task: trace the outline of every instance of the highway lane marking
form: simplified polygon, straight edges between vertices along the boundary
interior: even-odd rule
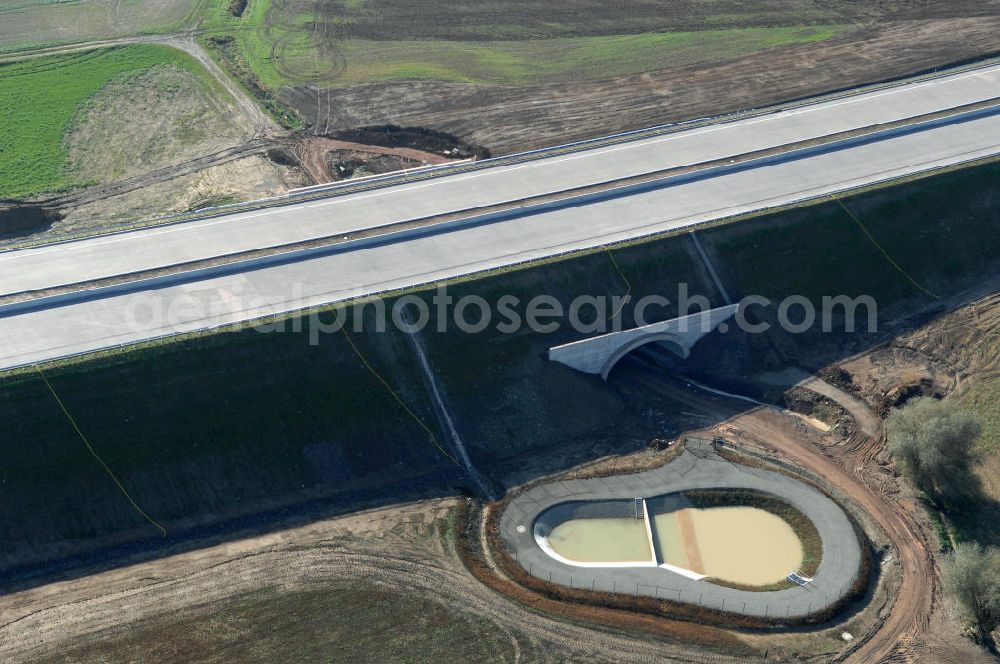
[[[264,305],[258,303],[248,307],[244,302],[227,312],[232,318],[220,321],[218,313],[191,319],[177,326],[156,328],[156,331],[166,333],[142,338],[129,337],[118,332],[98,337],[90,343],[108,343],[98,348],[91,347],[75,351],[63,356],[81,355],[116,345],[110,341],[122,344],[134,344],[145,340],[167,337],[186,331],[195,331],[201,329],[212,329],[240,323],[266,316],[290,312],[305,308],[330,305],[336,302],[377,292],[376,288],[390,290],[407,286],[400,285],[399,279],[423,279],[423,281],[409,283],[409,286],[483,272],[518,263],[532,260],[540,256],[553,255],[551,249],[570,247],[569,251],[583,250],[611,243],[633,239],[637,236],[621,237],[622,233],[671,223],[674,228],[681,228],[698,223],[698,217],[708,220],[722,211],[737,211],[746,204],[762,210],[777,201],[781,201],[786,195],[757,200],[734,207],[730,206],[686,216],[689,222],[675,225],[678,221],[685,221],[685,216],[672,220],[663,220],[631,226],[627,229],[608,232],[586,238],[584,240],[600,240],[586,245],[580,246],[580,240],[511,252],[472,262],[452,266],[450,269],[476,267],[470,271],[451,274],[444,272],[450,268],[436,268],[432,270],[419,271],[395,279],[378,281],[367,285],[364,290],[354,287],[348,289],[326,290],[293,300],[285,299]],[[799,191],[805,198],[814,198],[842,191],[845,185],[854,186],[858,183],[864,184],[869,178],[865,177],[839,181],[832,185],[834,191],[829,191],[829,186]],[[22,358],[37,356],[36,351],[21,351],[3,356],[6,361],[20,362]],[[910,170],[915,165],[911,164],[900,168],[881,171],[875,174],[876,180],[885,179],[886,175]],[[222,288],[225,277],[208,280],[207,284],[215,281],[218,285],[209,287],[215,289]],[[74,346],[67,343],[56,343],[53,347],[69,350]],[[496,264],[497,260],[507,259],[520,255],[521,260]],[[988,148],[973,154],[1000,150],[1000,143]],[[917,167],[923,168],[931,164],[937,164],[939,159],[921,162]],[[179,287],[173,286],[158,291],[161,297]],[[950,163],[956,156],[967,156],[954,154],[941,158]],[[93,323],[102,329],[109,326],[94,320]],[[108,309],[107,304],[118,298],[109,298],[105,303],[104,311]],[[13,364],[4,368],[13,368],[24,364]],[[259,288],[255,288],[256,294],[264,294]],[[663,231],[655,230],[647,235],[652,235]],[[295,267],[302,267],[304,263],[296,263]],[[25,363],[29,364],[38,360],[36,359]]]
[[[233,218],[225,218],[197,225],[198,229],[257,217],[268,216],[276,217],[297,210],[299,206],[289,208],[273,209],[250,214],[243,214]],[[353,196],[317,204],[307,205],[303,207],[312,208],[353,201],[363,200],[396,192],[402,189],[387,189],[358,196]],[[108,238],[100,242],[88,242],[86,246],[72,247],[76,249],[92,249],[93,247],[125,241],[135,240],[136,236],[127,235],[113,238]],[[157,230],[141,231],[141,237],[152,237],[184,230],[197,230],[193,228],[179,227],[173,227]],[[405,187],[405,192],[439,185],[443,182],[439,180]],[[547,160],[545,164],[559,163],[593,155],[582,153],[578,155],[572,155],[556,160]],[[0,261],[8,261],[35,256],[44,251],[35,251],[29,256],[13,254],[8,256],[0,256]],[[454,178],[448,178],[449,183],[482,176],[490,173],[484,171]],[[632,144],[604,149],[604,153],[633,148]],[[44,249],[45,253],[56,251],[64,251],[67,247],[55,246]],[[774,119],[775,115],[743,123],[738,126]],[[721,126],[706,128],[698,133],[705,133],[726,128],[725,124]],[[657,138],[657,142],[679,138],[680,134]],[[364,227],[339,231],[345,234],[365,229]],[[540,165],[536,162],[524,166]],[[968,78],[969,74],[962,77]]]
[[[267,212],[262,212],[252,215],[246,215],[249,216],[264,216],[269,212],[273,214],[276,211],[269,211]],[[228,220],[220,220],[214,223],[228,223]],[[162,233],[170,231],[169,229],[164,229],[166,230],[158,231],[158,233]],[[287,211],[295,211],[293,210],[284,210]]]
[[[594,242],[599,239],[611,242],[636,237],[634,232],[652,227],[665,228],[683,228],[718,217],[720,212],[726,211],[735,212],[751,210],[761,208],[760,203],[784,200],[797,192],[787,192],[782,194],[737,205],[690,213],[667,219],[645,215],[645,219],[637,219],[636,222],[624,227],[596,229],[599,233],[558,243],[524,249],[515,252],[503,254],[500,256],[511,256],[544,249],[553,249],[558,247],[579,246],[581,242],[591,241],[588,246],[599,246],[605,242]],[[950,152],[945,155],[940,155],[930,160],[925,159],[918,164],[909,164],[905,166],[878,171],[873,175],[877,181],[886,179],[887,174],[908,171],[916,166],[922,169],[929,164],[943,162],[942,167],[955,162],[955,158],[963,155],[969,159],[973,159],[1000,151],[1000,143],[986,148],[981,148],[970,153],[960,152]],[[799,195],[809,193],[814,198],[816,192],[834,192],[842,190],[845,185],[852,183],[864,184],[872,178],[867,177],[841,180],[828,186],[813,187],[808,190],[798,190]],[[313,256],[296,263],[296,267],[304,267],[329,258],[331,256]],[[422,237],[412,239],[409,246],[424,245],[429,241],[436,245],[437,239]],[[207,285],[214,283],[219,284],[231,279],[233,275],[207,278],[203,283]],[[260,271],[269,272],[275,269],[288,270],[288,265],[263,267]],[[567,210],[558,210],[551,214],[563,214]],[[168,291],[177,287],[167,286],[164,290]],[[538,222],[535,220],[528,223],[537,226]],[[405,245],[394,245],[399,249]],[[215,286],[209,286],[208,290],[212,290]],[[177,276],[182,278],[183,274]]]
[[[670,141],[690,139],[718,131],[734,130],[787,117],[817,112],[896,94],[908,93],[930,85],[945,85],[975,77],[992,77],[1000,71],[1000,65],[982,71],[974,71],[907,85],[880,92],[863,93],[846,99],[810,104],[798,109],[770,113],[762,117],[731,121],[619,145],[584,150],[575,154],[492,168],[475,173],[435,178],[425,183],[387,187],[367,194],[344,195],[333,200],[310,204],[296,203],[251,214],[243,213],[214,220],[173,226],[168,228],[139,230],[110,238],[83,240],[65,244],[0,254],[0,263],[31,258],[58,251],[65,254],[71,251],[82,251],[112,244],[180,232],[196,232],[202,229],[264,216],[278,217],[301,208],[316,208],[365,200],[381,196],[423,189],[434,186],[444,186],[486,176],[496,176],[526,168],[546,167],[580,159],[597,157],[626,150],[638,150]],[[466,207],[436,214],[446,214],[471,209]],[[562,189],[533,195],[550,195],[566,189]],[[365,228],[338,231],[345,233],[356,232]],[[296,241],[307,241],[317,236],[311,236]]]

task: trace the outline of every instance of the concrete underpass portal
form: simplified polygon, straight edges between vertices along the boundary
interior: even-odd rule
[[[611,370],[619,360],[634,349],[651,342],[664,341],[682,350],[682,357],[687,357],[695,343],[736,314],[739,306],[734,304],[618,332],[614,332],[569,343],[551,348],[548,353],[549,359],[585,373],[599,375],[606,380]]]

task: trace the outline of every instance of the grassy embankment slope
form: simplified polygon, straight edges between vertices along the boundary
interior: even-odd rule
[[[129,45],[103,49],[0,63],[0,114],[4,119],[0,129],[0,198],[22,198],[42,193],[68,189],[89,184],[75,175],[68,167],[69,152],[65,139],[79,113],[84,110],[88,100],[110,82],[138,75],[160,66],[176,67],[192,73],[208,88],[219,86],[193,58],[175,49],[158,45]]]
[[[48,370],[50,380],[104,459],[119,474],[141,506],[172,530],[202,520],[272,508],[283,502],[333,497],[333,510],[367,501],[434,495],[453,490],[459,471],[357,358],[342,335],[325,335],[318,346],[308,345],[308,320],[303,333],[260,334],[252,330],[210,336]],[[557,467],[567,457],[584,457],[595,444],[614,441],[616,422],[630,422],[627,445],[638,446],[644,424],[618,397],[590,379],[550,366],[542,354],[550,339],[542,335],[429,335],[426,340],[436,368],[446,378],[445,389],[461,398],[451,403],[484,473],[503,477],[514,471],[536,472],[544,454],[555,454]],[[0,491],[13,507],[0,520],[7,541],[35,546],[67,539],[97,537],[144,526],[76,437],[36,374],[29,372],[7,378],[0,389],[0,409],[13,417],[9,440],[24,452],[0,470]],[[477,292],[495,301],[503,294],[554,293],[566,302],[579,292],[624,293],[625,287],[606,254],[480,282],[470,282],[455,292]],[[409,347],[399,333],[352,334],[362,353],[444,442]],[[635,289],[698,274],[684,246],[636,249],[637,261],[622,253]],[[41,503],[31,498],[43,485],[48,497]]]
[[[173,33],[194,24],[207,0],[71,0],[7,0],[0,4],[0,53],[58,45],[136,35]]]
[[[766,224],[733,225],[708,236],[710,246],[742,293],[760,293],[773,298],[794,292],[808,296],[818,307],[822,295],[873,295],[879,306],[879,328],[890,328],[893,322],[923,307],[932,306],[965,288],[976,287],[983,278],[995,277],[1000,256],[1000,239],[994,230],[1000,204],[1000,163],[992,164],[846,200],[846,204],[899,266],[932,296],[916,287],[866,238],[856,222],[837,205],[828,204],[805,211],[815,222],[777,229]],[[1000,501],[1000,380],[990,368],[1000,348],[1000,339],[986,323],[975,332],[958,337],[966,347],[952,358],[967,365],[952,367],[966,375],[954,397],[985,418],[984,434],[978,444],[980,459],[975,468],[982,490],[972,501],[948,506],[952,537],[1000,544],[1000,529],[995,519]],[[816,369],[838,358],[867,348],[870,343],[864,336],[808,334],[771,335],[785,356],[804,366]],[[757,368],[753,357],[725,352],[721,368],[733,376],[747,375]],[[944,329],[940,338],[927,340],[931,360],[946,360],[955,341]],[[727,260],[727,256],[755,254],[768,260]],[[935,346],[946,354],[935,358]],[[860,327],[867,323],[863,314],[858,321]],[[767,318],[774,323],[773,311]]]
[[[106,462],[117,472],[138,502],[173,533],[190,524],[320,498],[323,510],[350,509],[366,501],[393,500],[454,490],[460,473],[353,353],[342,335],[323,335],[319,346],[309,346],[305,332],[262,334],[250,330],[209,335],[47,368],[50,380]],[[426,332],[423,339],[473,460],[482,472],[506,484],[562,468],[604,452],[632,450],[659,433],[645,410],[597,380],[546,361],[547,347],[578,337],[573,332],[500,334],[492,329],[479,334]],[[23,371],[0,380],[0,406],[7,419],[5,463],[0,468],[0,497],[9,508],[0,515],[0,536],[7,564],[59,555],[58,543],[156,533],[138,518],[80,442],[35,374]],[[870,293],[880,301],[883,322],[928,304],[928,299],[898,274],[838,206],[827,204],[764,216],[746,223],[702,231],[701,237],[738,291],[772,296]],[[1000,167],[995,164],[855,196],[847,204],[915,279],[942,293],[953,292],[989,271],[1000,254],[993,226],[1000,203]],[[622,295],[627,287],[605,252],[599,252],[454,285],[452,295],[477,294],[494,303],[503,295],[553,294],[565,304],[579,294]],[[675,300],[674,283],[690,281],[692,293],[713,293],[686,236],[616,248],[615,255],[636,297],[660,292]],[[352,335],[364,355],[444,442],[408,343],[398,332],[373,332],[369,310],[367,331]],[[760,367],[769,356],[762,338],[714,335],[700,354],[719,371],[736,373]],[[794,361],[836,359],[845,339],[815,334],[777,339]]]
[[[768,223],[731,224],[707,235],[728,274],[743,294],[759,294],[775,299],[792,293],[806,296],[819,307],[823,295],[870,295],[878,302],[881,323],[887,323],[902,312],[937,301],[902,275],[866,236],[861,226],[835,201],[785,213],[786,218],[810,219],[812,223],[802,223],[779,229]],[[995,162],[975,168],[956,171],[898,186],[875,190],[841,200],[887,253],[912,279],[935,295],[946,296],[954,291],[956,284],[966,284],[1000,257],[1000,238],[987,231],[1000,203],[996,186],[1000,165]],[[734,255],[757,256],[755,260],[737,261],[725,258]],[[802,334],[803,341],[813,341]]]

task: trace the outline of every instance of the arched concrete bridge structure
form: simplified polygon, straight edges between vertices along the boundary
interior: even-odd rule
[[[554,347],[549,350],[549,359],[586,373],[599,375],[606,380],[611,370],[620,359],[636,348],[652,342],[662,342],[685,359],[696,342],[734,315],[739,307],[734,304],[705,311],[678,318],[589,338]]]

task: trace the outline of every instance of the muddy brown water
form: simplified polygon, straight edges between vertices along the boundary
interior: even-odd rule
[[[666,562],[721,580],[748,585],[765,585],[781,581],[789,572],[797,571],[803,560],[802,545],[789,524],[778,516],[761,509],[750,507],[716,507],[703,509],[688,508],[655,516],[657,542]]]
[[[714,507],[704,509],[686,508],[654,516],[654,536],[664,562],[721,580],[748,585],[767,585],[783,580],[789,572],[797,571],[803,560],[802,545],[790,525],[778,516],[761,509],[750,507]],[[569,560],[592,563],[615,563],[651,560],[644,521],[627,518],[571,519],[555,527],[547,538],[554,551]]]
[[[652,560],[644,520],[620,518],[589,518],[569,520],[558,525],[552,530],[547,539],[553,550],[567,559],[580,562],[627,562]]]

